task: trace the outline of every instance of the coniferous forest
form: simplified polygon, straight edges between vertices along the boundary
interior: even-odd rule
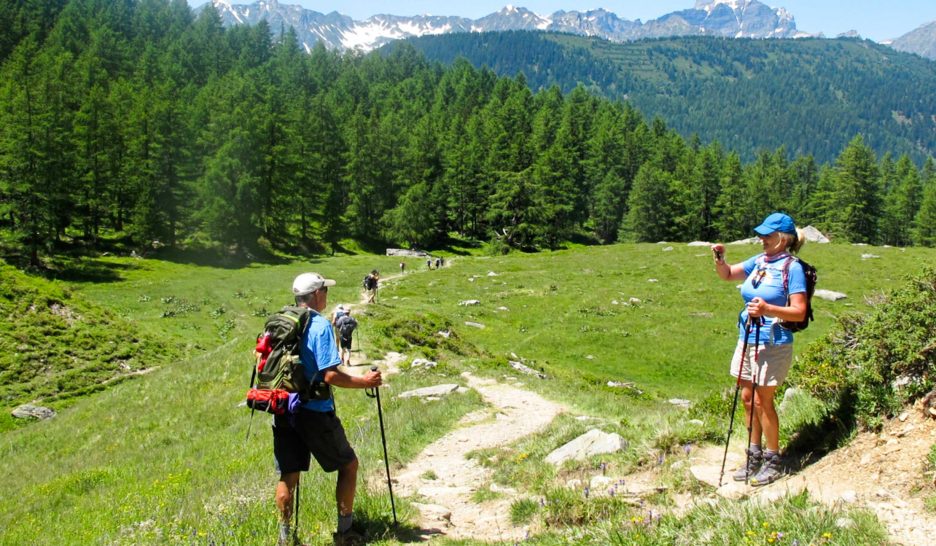
[[[906,156],[876,155],[859,134],[827,165],[780,149],[759,151],[750,163],[718,143],[684,138],[659,119],[649,121],[627,103],[606,100],[579,87],[564,95],[556,86],[532,93],[523,75],[505,79],[460,59],[449,66],[429,62],[411,46],[398,47],[388,54],[342,54],[319,47],[304,53],[290,29],[270,29],[266,24],[226,29],[210,4],[195,15],[184,0],[3,0],[0,4],[0,98],[0,234],[5,252],[35,263],[63,248],[99,249],[115,239],[140,250],[158,245],[250,252],[259,249],[306,253],[334,251],[345,239],[431,248],[453,236],[492,242],[493,249],[553,249],[570,242],[729,240],[745,237],[767,211],[784,210],[838,240],[893,245],[936,245],[936,164],[931,157],[920,165]]]

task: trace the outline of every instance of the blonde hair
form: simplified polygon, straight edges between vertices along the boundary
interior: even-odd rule
[[[780,232],[779,235],[783,241],[783,245],[785,249],[794,254],[798,253],[806,241],[805,234],[801,229],[797,228],[795,234]]]

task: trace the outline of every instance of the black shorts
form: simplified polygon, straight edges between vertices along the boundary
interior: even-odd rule
[[[352,348],[352,338],[350,337],[345,338],[343,337],[339,337],[339,347],[342,349],[346,349],[350,351]]]
[[[334,412],[318,412],[302,408],[293,418],[294,424],[290,423],[290,416],[275,415],[273,424],[274,454],[277,470],[282,474],[309,470],[311,453],[325,472],[332,472],[355,460],[356,454],[347,439],[340,420]]]

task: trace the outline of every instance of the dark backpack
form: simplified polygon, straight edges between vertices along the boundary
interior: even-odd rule
[[[282,414],[292,410],[300,403],[313,398],[318,399],[327,398],[322,391],[328,392],[327,384],[323,390],[320,382],[310,383],[306,377],[299,353],[299,345],[311,319],[311,311],[306,308],[294,306],[286,306],[266,320],[263,332],[257,337],[256,352],[257,357],[251,380],[251,385],[247,395],[247,405],[252,409],[265,411],[276,414]]]
[[[336,321],[340,337],[344,339],[350,339],[358,324],[356,320],[349,315],[344,315]]]
[[[376,288],[376,284],[377,282],[375,278],[371,275],[366,275],[363,281],[363,285],[366,290],[372,290]]]
[[[817,269],[812,265],[797,257],[790,256],[786,259],[783,269],[783,287],[785,292],[787,292],[787,303],[789,306],[789,270],[793,261],[798,261],[802,268],[805,276],[806,284],[806,315],[802,321],[791,321],[779,320],[780,325],[791,332],[796,332],[804,330],[809,327],[809,322],[814,320],[813,312],[811,302],[818,279]]]

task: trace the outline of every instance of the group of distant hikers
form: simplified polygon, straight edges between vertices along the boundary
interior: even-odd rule
[[[248,396],[248,406],[274,413],[273,433],[275,462],[280,475],[275,500],[281,516],[278,546],[299,544],[290,522],[301,471],[308,471],[312,455],[325,472],[338,471],[336,494],[338,512],[337,529],[333,536],[335,545],[364,544],[365,538],[351,527],[358,462],[336,413],[330,387],[374,389],[382,384],[381,373],[375,368],[361,376],[347,374],[340,365],[350,365],[351,336],[357,324],[349,308],[340,305],[333,316],[334,328],[321,314],[326,307],[328,288],[336,283],[316,273],[304,273],[295,278],[292,286],[298,329],[279,337],[286,339],[295,338],[300,383],[306,386],[283,390],[280,385],[258,384],[268,390],[261,392],[253,388]],[[764,251],[733,265],[726,260],[726,247],[721,244],[711,245],[716,273],[725,281],[743,281],[740,292],[744,305],[737,318],[738,338],[729,373],[736,378],[735,400],[726,445],[726,456],[739,390],[743,403],[749,436],[745,463],[732,477],[759,486],[773,482],[783,474],[779,449],[779,422],[773,400],[777,389],[786,377],[792,362],[793,332],[806,328],[811,317],[810,300],[816,280],[815,269],[795,256],[804,243],[803,231],[797,229],[791,216],[774,212],[754,229]],[[363,280],[368,303],[376,300],[379,273],[375,269]],[[277,354],[267,341],[258,340],[258,371]],[[443,266],[440,258],[435,267]],[[432,267],[431,257],[426,266]]]

